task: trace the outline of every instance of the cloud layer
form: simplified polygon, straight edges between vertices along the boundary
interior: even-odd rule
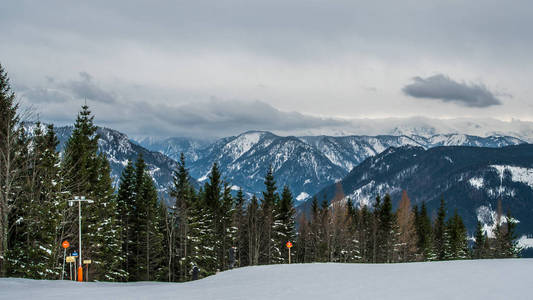
[[[177,136],[182,135],[214,136],[231,135],[253,129],[287,132],[318,132],[325,127],[339,133],[346,128],[344,120],[355,118],[401,118],[422,115],[434,118],[478,117],[533,120],[533,109],[531,105],[533,66],[531,58],[533,39],[529,29],[533,27],[533,1],[517,0],[511,6],[499,1],[381,1],[346,0],[334,1],[282,0],[260,1],[184,1],[162,0],[151,2],[131,0],[77,2],[73,1],[6,1],[0,10],[0,61],[8,71],[18,96],[35,107],[42,121],[72,123],[85,98],[95,114],[97,123],[119,129],[131,135]],[[445,76],[427,77],[421,74],[453,74],[452,79]],[[412,97],[431,100],[413,101]],[[408,85],[410,78],[420,76]]]
[[[492,92],[488,90],[486,86],[482,84],[470,84],[455,81],[446,75],[442,74],[438,74],[427,78],[417,77],[412,78],[414,82],[404,87],[403,91],[406,95],[417,98],[432,99],[440,100],[444,102],[452,102],[462,106],[482,108],[497,105],[501,105],[502,103]]]

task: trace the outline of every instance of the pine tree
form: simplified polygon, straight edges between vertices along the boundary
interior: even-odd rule
[[[261,242],[261,238],[263,234],[263,230],[264,226],[262,226],[261,221],[261,217],[262,213],[258,201],[257,197],[253,195],[251,200],[247,207],[246,218],[247,216],[247,225],[248,247],[249,245],[248,254],[248,260],[250,265],[258,265],[259,263],[260,252]]]
[[[270,165],[264,180],[265,187],[265,191],[263,192],[263,196],[261,200],[261,225],[263,226],[261,243],[260,264],[272,264],[275,260],[275,253],[277,248],[275,244],[274,237],[275,207],[279,198],[276,192],[277,189],[275,179],[274,179],[272,166]]]
[[[219,270],[225,270],[229,268],[229,249],[235,245],[237,228],[233,226],[232,222],[233,218],[234,210],[233,204],[234,204],[233,198],[231,194],[231,188],[230,183],[224,182],[223,186],[223,190],[222,201],[220,207],[220,214],[218,222],[219,222],[221,227],[220,232],[220,237],[222,246],[219,250],[219,255],[220,261]]]
[[[17,206],[15,216],[19,221],[16,226],[17,238],[12,239],[14,246],[10,256],[16,263],[11,266],[11,275],[20,277],[42,279],[57,279],[60,275],[60,252],[59,245],[61,240],[62,224],[62,210],[67,206],[61,192],[61,176],[59,166],[59,155],[56,151],[58,142],[51,124],[45,135],[41,128],[41,124],[37,122],[33,135],[31,151],[27,152],[28,158],[28,174],[21,200]]]
[[[206,215],[207,220],[206,221],[210,223],[212,227],[213,236],[209,236],[210,247],[213,247],[215,255],[215,265],[209,267],[211,271],[221,270],[224,269],[225,253],[224,245],[225,235],[225,227],[222,221],[224,210],[222,203],[223,183],[221,178],[221,174],[216,161],[212,166],[208,181],[205,183],[204,190],[205,203],[206,207],[209,211]]]
[[[425,202],[422,202],[419,213],[417,214],[417,218],[416,222],[418,239],[417,243],[418,253],[422,259],[428,261],[435,260],[436,258],[433,245],[433,237],[431,221],[427,213]]]
[[[96,280],[117,281],[124,281],[127,275],[126,270],[123,269],[123,259],[121,256],[122,246],[121,233],[122,229],[118,221],[119,217],[116,198],[110,175],[111,170],[107,158],[102,154],[98,154],[95,169],[98,176],[90,192],[90,196],[95,202],[84,207],[82,224],[86,224],[87,228],[83,232],[83,247],[87,249],[85,252],[84,258],[92,260],[90,275]]]
[[[169,235],[168,240],[169,246],[168,257],[170,276],[169,281],[174,279],[178,281],[182,281],[186,280],[188,271],[190,267],[188,259],[190,252],[190,246],[188,243],[188,237],[190,228],[189,223],[189,212],[192,200],[193,188],[190,182],[189,174],[185,164],[185,155],[181,153],[177,168],[174,175],[174,183],[171,195],[175,200],[174,206],[172,207],[168,221],[167,231]],[[174,251],[177,251],[177,257],[179,260],[177,263],[173,261]]]
[[[122,248],[122,241],[120,241],[120,228],[117,222],[118,214],[117,205],[110,175],[110,168],[106,157],[98,154],[98,136],[96,132],[96,127],[93,123],[94,118],[86,105],[84,105],[76,120],[73,132],[66,144],[62,166],[65,177],[66,188],[71,192],[66,194],[69,198],[75,195],[84,196],[95,201],[91,204],[83,204],[82,223],[82,236],[84,258],[92,259],[91,272],[91,277],[96,280],[106,280],[111,281],[124,280],[126,273],[121,267],[123,262],[120,252]],[[69,237],[73,240],[71,244],[74,249],[79,247],[76,242],[78,233],[76,221],[77,207],[71,207],[69,211],[69,221],[66,225],[69,233],[64,237]]]
[[[447,235],[445,219],[446,217],[445,203],[443,198],[441,198],[440,206],[437,214],[437,218],[434,225],[434,245],[436,257],[439,260],[445,260],[447,253],[447,249],[449,241]]]
[[[449,220],[448,220],[446,228],[449,239],[449,251],[446,255],[446,259],[465,259],[468,257],[468,253],[467,232],[461,217],[458,214],[455,210],[453,217]]]
[[[161,262],[163,258],[163,250],[161,246],[163,237],[160,231],[160,225],[159,212],[157,192],[152,179],[149,175],[143,173],[143,179],[140,194],[137,198],[138,215],[139,219],[138,227],[138,241],[137,248],[138,253],[137,262],[137,280],[147,281],[154,280],[161,277],[161,273],[157,273],[161,266]]]
[[[377,230],[378,234],[378,245],[380,246],[378,249],[377,260],[380,262],[385,262],[389,263],[393,261],[393,257],[395,250],[395,229],[396,219],[392,212],[392,202],[389,194],[386,194],[383,200],[383,204],[379,206],[379,209],[377,213],[378,219],[378,226]]]
[[[133,240],[134,230],[132,227],[134,224],[133,216],[135,204],[135,197],[136,189],[135,185],[136,181],[135,176],[135,169],[131,160],[128,160],[128,163],[122,173],[119,186],[117,198],[118,223],[121,228],[121,236],[120,238],[122,246],[121,257],[123,262],[122,267],[127,274],[125,281],[133,280],[133,275],[129,273],[135,268],[133,258]]]
[[[192,198],[189,215],[189,224],[190,228],[188,238],[191,251],[188,259],[189,269],[192,269],[193,266],[197,266],[200,270],[200,274],[203,276],[214,274],[218,265],[218,259],[216,249],[217,246],[215,226],[215,219],[211,208],[206,201],[207,198],[204,191],[200,190],[198,195],[192,195]]]
[[[288,186],[284,186],[279,203],[277,210],[278,211],[277,215],[278,217],[276,222],[280,225],[275,229],[279,234],[278,244],[280,247],[284,247],[285,243],[289,241],[294,243],[295,237],[295,211],[293,201],[293,197],[291,192]],[[288,262],[288,251],[282,251],[282,262]],[[291,255],[292,260],[294,256],[294,251]]]
[[[248,256],[248,235],[246,215],[245,208],[245,201],[244,194],[242,189],[243,188],[239,189],[235,198],[233,221],[233,227],[236,228],[236,240],[235,245],[237,249],[236,258],[237,262],[237,266],[244,266],[249,265]]]
[[[497,222],[495,232],[495,237],[493,242],[495,246],[493,251],[496,258],[512,258],[518,256],[519,250],[517,246],[515,230],[516,224],[511,215],[509,211],[505,217],[497,216]]]
[[[22,181],[26,174],[26,170],[24,170],[25,163],[19,156],[19,151],[23,150],[24,145],[19,144],[19,139],[23,127],[20,122],[21,116],[19,112],[19,106],[15,99],[15,95],[11,88],[7,73],[0,63],[0,169],[0,269],[0,277],[4,277],[8,275],[8,270],[9,242],[11,233],[10,228],[14,227],[10,221],[13,210],[16,204],[17,195],[22,191],[16,186],[20,186]]]
[[[486,252],[485,245],[486,247],[486,237],[483,231],[482,226],[480,221],[478,221],[476,227],[476,229],[474,239],[475,239],[473,247],[473,258],[476,259],[480,259],[485,258]]]

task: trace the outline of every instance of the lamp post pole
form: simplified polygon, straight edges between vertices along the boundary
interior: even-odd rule
[[[81,216],[81,203],[84,202],[90,203],[94,203],[94,201],[89,199],[86,199],[85,196],[75,196],[73,200],[68,200],[70,206],[71,206],[75,203],[73,202],[78,202],[79,218],[79,261],[77,278],[79,282],[83,282],[82,258],[82,237]]]

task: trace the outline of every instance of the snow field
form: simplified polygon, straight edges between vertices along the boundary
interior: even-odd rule
[[[470,299],[533,299],[533,259],[509,259],[504,260],[451,261],[443,262],[392,264],[301,264],[246,267],[224,272],[194,282],[180,283],[162,283],[148,282],[126,283],[84,283],[8,278],[0,278],[0,299],[190,299],[252,299],[256,300],[265,299],[307,300],[322,299],[424,299]]]

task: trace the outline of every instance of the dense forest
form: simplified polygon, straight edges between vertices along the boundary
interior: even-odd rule
[[[90,280],[111,281],[186,281],[191,279],[191,270],[195,265],[203,277],[233,267],[289,263],[289,253],[284,245],[290,240],[294,245],[290,253],[292,262],[301,263],[315,262],[384,263],[442,260],[517,257],[515,223],[509,213],[505,216],[499,208],[495,230],[489,237],[479,223],[471,243],[462,220],[457,213],[447,217],[444,198],[434,219],[424,205],[412,207],[405,191],[398,207],[394,211],[390,195],[377,196],[371,207],[357,206],[349,199],[337,196],[331,201],[314,199],[310,210],[296,213],[293,196],[289,188],[278,186],[271,167],[264,177],[264,191],[260,197],[245,194],[242,190],[232,194],[231,183],[224,179],[218,165],[214,164],[203,187],[195,188],[182,155],[175,173],[170,199],[163,199],[158,192],[141,156],[126,165],[117,188],[113,188],[108,159],[98,152],[98,138],[94,118],[87,105],[82,106],[74,125],[74,130],[61,154],[57,149],[58,142],[53,125],[42,126],[38,121],[31,131],[26,133],[24,123],[31,119],[20,107],[10,86],[7,72],[0,66],[0,277],[18,277],[42,279],[60,279],[64,260],[61,242],[68,240],[71,244],[68,252],[78,248],[78,206],[68,206],[68,201],[76,196],[84,196],[95,203],[83,203],[82,232],[84,257],[92,260]]]

